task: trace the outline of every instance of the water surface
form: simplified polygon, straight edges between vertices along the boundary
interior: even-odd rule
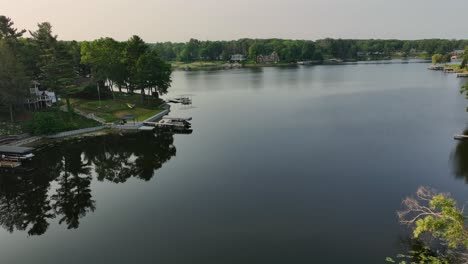
[[[173,105],[172,116],[193,116],[193,134],[183,135],[145,133],[102,136],[48,146],[39,151],[33,165],[38,169],[23,176],[2,174],[0,181],[0,263],[343,263],[384,263],[385,257],[401,252],[407,242],[408,230],[398,224],[395,212],[400,208],[402,199],[424,184],[450,193],[461,202],[468,200],[468,145],[453,141],[453,134],[462,132],[467,126],[466,100],[457,92],[463,81],[451,75],[426,70],[427,64],[367,64],[281,68],[244,69],[209,72],[174,72],[170,96],[190,95],[193,101],[191,106]]]

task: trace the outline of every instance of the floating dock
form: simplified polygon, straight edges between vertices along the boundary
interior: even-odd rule
[[[468,77],[468,73],[457,73],[456,77],[457,75],[457,78],[467,78]]]

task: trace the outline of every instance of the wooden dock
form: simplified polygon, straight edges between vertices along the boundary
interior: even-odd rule
[[[464,72],[466,73],[457,73],[457,76],[456,74],[457,78],[468,78],[468,73]]]
[[[455,136],[454,134],[454,139],[459,140],[468,140],[468,135],[466,135],[456,134]]]

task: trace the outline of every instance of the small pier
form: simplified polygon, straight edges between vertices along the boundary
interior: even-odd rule
[[[438,71],[442,71],[446,68],[443,66],[435,65],[431,65],[428,69],[431,70]]]
[[[457,78],[468,78],[468,72],[464,72],[466,73],[457,73]]]

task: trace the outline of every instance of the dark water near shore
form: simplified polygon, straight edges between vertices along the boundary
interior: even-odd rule
[[[425,64],[402,64],[358,65],[250,69],[210,72],[175,72],[170,96],[190,95],[194,101],[192,106],[174,105],[172,116],[193,116],[193,134],[187,135],[141,133],[122,136],[117,134],[83,139],[45,148],[38,152],[33,164],[36,170],[22,177],[2,174],[0,180],[0,263],[322,263],[384,263],[385,257],[395,255],[405,248],[409,232],[398,224],[395,213],[404,197],[413,193],[422,184],[452,193],[460,202],[468,201],[468,144],[453,141],[453,134],[462,132],[468,126],[467,101],[458,92],[463,80],[438,72],[428,71]]]

